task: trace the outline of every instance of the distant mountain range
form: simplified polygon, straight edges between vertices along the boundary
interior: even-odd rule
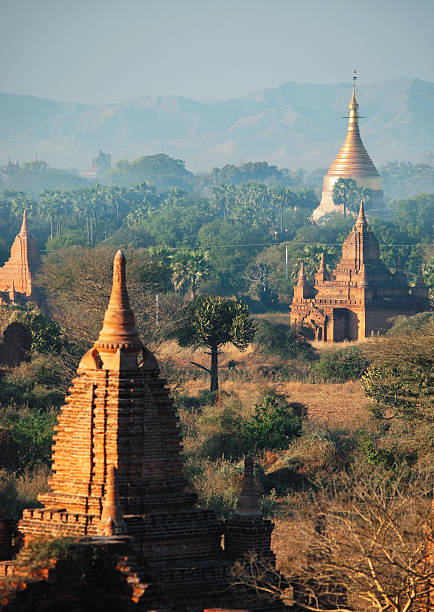
[[[280,167],[309,169],[329,166],[345,137],[347,108],[352,86],[346,82],[333,85],[287,83],[279,87],[256,92],[244,97],[226,101],[201,102],[179,96],[155,97],[144,96],[119,103],[96,107],[73,103],[62,103],[24,95],[0,93],[0,163],[5,163],[7,159],[32,160],[35,153],[54,167],[87,169],[99,148],[111,154],[114,160],[158,153],[165,153],[184,160],[191,171],[204,171],[230,163],[265,160]],[[434,104],[434,83],[408,78],[398,78],[390,81],[359,86],[357,94],[361,114],[367,117],[361,120],[362,138],[376,166],[391,160],[421,161],[426,153],[434,151],[434,123],[432,119]]]

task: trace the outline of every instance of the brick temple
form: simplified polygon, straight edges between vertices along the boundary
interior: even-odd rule
[[[27,228],[26,212],[24,212],[22,224],[21,228],[12,245],[10,257],[3,267],[0,268],[0,305],[5,304],[9,304],[22,305],[30,301],[35,301],[35,293],[33,281],[33,275],[39,263],[39,258],[37,244]]]
[[[362,200],[358,217],[352,231],[343,243],[341,261],[331,273],[327,270],[323,256],[313,285],[307,282],[302,263],[297,284],[294,288],[294,296],[291,305],[291,322],[313,328],[316,339],[329,342],[338,342],[344,340],[360,340],[390,327],[389,318],[399,315],[413,315],[429,308],[428,294],[420,270],[415,286],[410,288],[398,262],[395,272],[391,273],[380,260],[380,251],[378,242],[368,226]]]
[[[261,516],[253,476],[253,460],[246,457],[244,481],[237,508],[232,518],[224,523],[213,512],[196,508],[197,497],[183,474],[181,438],[177,413],[154,356],[140,341],[126,289],[125,258],[119,250],[114,260],[112,292],[99,338],[82,359],[58,418],[52,450],[52,473],[49,492],[38,496],[43,508],[24,510],[18,529],[26,545],[36,538],[54,539],[69,536],[92,549],[93,568],[86,580],[77,583],[65,577],[66,568],[54,558],[42,576],[27,569],[25,549],[14,560],[0,562],[0,602],[6,603],[4,610],[125,610],[152,610],[156,612],[201,612],[205,609],[283,610],[282,604],[258,597],[244,587],[234,587],[230,567],[245,554],[254,553],[274,564],[274,556],[270,548],[273,523]],[[110,595],[110,607],[96,607],[95,599],[102,590]]]

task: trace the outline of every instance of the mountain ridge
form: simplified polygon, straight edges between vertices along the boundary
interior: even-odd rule
[[[230,163],[266,160],[281,167],[308,168],[330,165],[345,137],[346,127],[343,117],[346,113],[351,90],[350,83],[326,84],[295,83],[288,81],[277,87],[259,90],[246,96],[227,100],[202,102],[182,96],[142,96],[100,106],[95,106],[72,102],[58,102],[44,98],[7,93],[0,93],[0,160],[15,159],[25,160],[33,158],[35,152],[52,166],[87,168],[98,149],[111,153],[114,160],[162,152],[185,160],[188,167],[194,171],[203,171]],[[384,82],[361,85],[357,91],[361,114],[367,118],[361,120],[362,138],[376,166],[391,160],[420,160],[433,148],[434,130],[430,109],[434,103],[434,83],[408,77],[401,77]]]

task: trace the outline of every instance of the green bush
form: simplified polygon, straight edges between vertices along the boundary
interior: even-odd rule
[[[221,457],[236,459],[249,450],[244,434],[242,426],[243,420],[240,415],[242,407],[238,396],[234,395],[229,395],[225,396],[223,394],[218,404],[212,404],[204,408],[202,414],[197,421],[198,430],[201,434],[203,439],[201,446],[201,453],[203,457],[207,457],[214,459]]]
[[[315,350],[306,339],[306,335],[304,331],[296,326],[274,323],[264,320],[260,320],[257,325],[257,329],[253,341],[256,346],[258,352],[265,357],[270,357],[277,356],[284,360],[296,358],[306,360],[313,360],[316,356]]]
[[[32,335],[32,344],[31,348],[32,352],[36,352],[44,354],[58,354],[62,349],[63,345],[62,334],[60,326],[53,320],[40,311],[38,307],[34,305],[21,306],[9,305],[2,308],[0,315],[0,326],[4,329],[11,323],[15,321],[19,322],[26,326],[30,331]]]
[[[393,319],[393,326],[388,331],[386,336],[394,336],[398,335],[418,332],[424,328],[429,324],[434,325],[434,313],[430,312],[423,312],[412,316],[408,316],[400,315]]]
[[[260,402],[255,405],[255,414],[251,419],[242,423],[241,429],[244,439],[246,452],[256,451],[264,449],[275,449],[286,448],[292,440],[301,434],[302,424],[301,410],[302,405],[294,403],[288,403],[281,395],[269,393]]]
[[[362,434],[359,441],[359,448],[365,461],[368,466],[373,466],[395,472],[403,476],[405,472],[409,472],[409,468],[414,464],[417,458],[414,454],[406,453],[403,449],[399,448],[395,445],[389,448],[378,446],[382,442],[378,439],[374,439]]]
[[[314,364],[312,373],[315,381],[320,383],[327,382],[340,383],[360,378],[368,366],[369,362],[359,347],[355,346],[351,346],[344,348],[332,348],[327,350],[322,353],[320,359]]]
[[[53,434],[53,430],[56,420],[57,412],[53,409],[46,411],[41,410],[31,411],[27,409],[20,409],[16,410],[8,410],[0,417],[0,426],[10,431],[14,442],[16,443],[18,448],[17,459],[16,472],[22,474],[26,470],[33,470],[42,465],[49,465],[51,458],[51,450]]]

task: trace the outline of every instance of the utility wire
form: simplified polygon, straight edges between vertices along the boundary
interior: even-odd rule
[[[220,248],[222,249],[233,248],[248,248],[259,247],[282,246],[282,247],[294,245],[303,246],[335,246],[342,247],[343,243],[328,243],[316,241],[317,242],[300,242],[289,241],[285,242],[238,244],[212,245],[206,248],[197,246],[165,247],[160,245],[156,245],[157,249],[159,246],[170,251],[179,250],[208,250]],[[379,243],[379,247],[429,247],[434,248],[433,244],[418,243],[406,244],[389,244]],[[39,249],[40,252],[53,252],[63,250],[66,248],[62,249]],[[98,244],[101,244],[105,241],[102,241]]]

